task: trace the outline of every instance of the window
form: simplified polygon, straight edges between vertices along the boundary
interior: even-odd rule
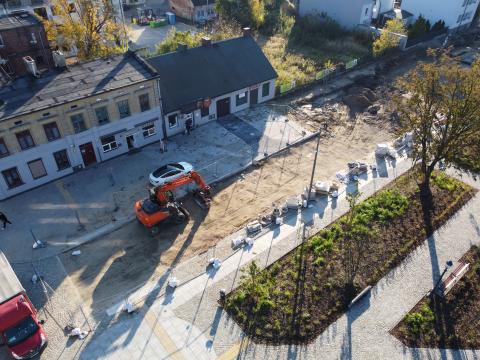
[[[147,94],[143,94],[139,96],[139,101],[141,113],[142,112],[149,110],[150,110],[149,97],[149,95]]]
[[[146,138],[155,135],[156,133],[154,124],[150,124],[143,127],[142,128],[144,138]]]
[[[123,100],[117,103],[117,104],[119,112],[120,118],[124,118],[130,116],[130,109],[129,105],[128,100]]]
[[[466,20],[469,20],[471,18],[472,14],[472,12],[467,12],[464,14],[459,15],[458,20],[457,18],[457,23],[460,23]]]
[[[60,138],[60,133],[58,128],[56,122],[52,122],[44,125],[44,128],[48,142],[53,141]]]
[[[178,114],[172,114],[174,115],[169,115],[168,118],[169,128],[173,128],[177,126],[178,126]]]
[[[270,88],[270,83],[264,83],[262,86],[262,97],[266,97],[269,96]]]
[[[37,179],[46,176],[47,174],[46,170],[42,161],[42,159],[39,159],[28,162],[28,166],[32,175],[33,179]]]
[[[17,139],[22,150],[25,150],[31,148],[35,146],[35,144],[29,130],[25,130],[20,132],[16,134]]]
[[[464,0],[462,7],[463,5],[463,7],[473,4],[475,4],[477,0]]]
[[[59,171],[62,170],[69,168],[71,166],[70,163],[67,152],[67,150],[63,150],[53,153],[54,158],[57,165],[57,167]]]
[[[84,131],[87,129],[85,123],[84,119],[83,114],[77,114],[71,116],[71,120],[74,130],[75,133],[79,133]]]
[[[246,104],[248,101],[247,93],[245,92],[241,93],[236,95],[236,106],[238,106]]]
[[[202,106],[201,109],[201,117],[205,117],[209,115],[209,106]]]
[[[114,150],[118,148],[118,145],[116,141],[115,136],[111,135],[113,136],[109,136],[101,138],[102,148],[103,148],[103,152],[108,152]]]
[[[48,20],[48,17],[46,9],[47,8],[41,7],[37,8],[34,8],[34,13],[39,16],[46,20]],[[41,4],[41,2],[35,1],[33,0],[32,2],[32,6],[33,5]]]
[[[9,155],[9,153],[8,148],[7,148],[3,138],[0,138],[0,157],[3,157]]]
[[[23,185],[23,181],[21,180],[20,176],[16,167],[5,170],[1,172],[9,188],[14,188]]]
[[[95,109],[96,118],[97,118],[99,125],[105,124],[109,122],[109,118],[108,111],[107,107],[100,107]]]

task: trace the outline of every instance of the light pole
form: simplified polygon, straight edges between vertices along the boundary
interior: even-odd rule
[[[435,292],[441,281],[443,277],[448,270],[449,268],[453,266],[453,262],[450,260],[449,259],[446,263],[445,269],[444,270],[440,276],[440,277],[434,287],[432,291],[432,294],[435,293]]]
[[[317,137],[317,142],[316,147],[314,160],[312,170],[310,182],[308,190],[307,199],[307,207],[310,200],[312,189],[315,172],[318,155],[320,142],[322,130],[321,128],[318,132]],[[323,123],[323,130],[327,130],[327,123]]]

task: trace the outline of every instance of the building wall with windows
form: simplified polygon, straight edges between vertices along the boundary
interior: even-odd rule
[[[109,92],[105,92],[98,96],[89,97],[47,109],[0,121],[0,199],[4,199],[74,172],[92,164],[104,161],[161,139],[163,134],[160,118],[159,96],[155,79],[141,82]]]
[[[228,99],[229,105],[229,113],[235,113],[250,107],[251,105],[251,91],[257,91],[257,103],[265,102],[272,99],[275,94],[275,80],[272,80],[233,92],[216,97],[211,99],[209,107],[201,107],[187,111],[178,110],[167,114],[164,117],[166,136],[171,136],[186,131],[186,120],[192,116],[194,127],[204,124],[217,119],[217,102]]]
[[[444,20],[446,25],[451,30],[460,27],[470,26],[480,2],[480,0],[402,0],[402,9],[412,13],[417,18],[421,15],[428,20],[429,20],[432,25],[439,20]]]

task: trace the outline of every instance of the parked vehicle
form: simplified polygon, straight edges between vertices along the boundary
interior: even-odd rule
[[[27,295],[25,291],[4,254],[0,250],[0,344],[6,347],[7,350],[14,359],[28,359],[37,355],[43,350],[47,343],[47,337],[40,323],[37,318],[37,311]]]
[[[163,166],[159,168],[154,171],[149,175],[149,179],[152,186],[157,186],[165,184],[173,181],[177,179],[182,176],[189,174],[193,170],[193,166],[191,164],[184,162],[180,162],[176,163],[171,163]]]

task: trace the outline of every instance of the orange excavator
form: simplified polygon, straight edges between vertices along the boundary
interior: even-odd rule
[[[135,209],[137,220],[154,233],[158,232],[158,224],[168,219],[178,223],[189,220],[189,214],[182,204],[176,201],[172,191],[182,186],[195,182],[198,188],[193,191],[194,198],[202,208],[209,208],[211,199],[210,188],[205,182],[199,173],[192,171],[191,172],[176,179],[168,183],[150,189],[150,195],[147,199],[140,200],[135,203]]]

